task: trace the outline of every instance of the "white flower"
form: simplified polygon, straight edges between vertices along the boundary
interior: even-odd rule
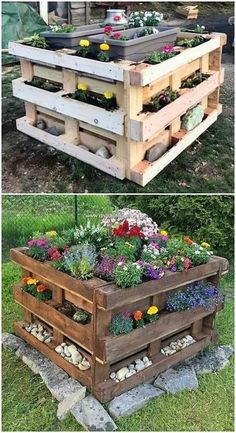
[[[123,264],[123,262],[120,262],[116,265],[118,266],[122,266]]]
[[[128,269],[125,265],[123,269],[125,271],[127,271]]]
[[[138,264],[136,264],[136,268],[139,269],[142,267]]]
[[[199,250],[203,250],[205,249],[201,246],[199,246]]]
[[[201,253],[199,252],[201,251],[197,250],[196,249],[195,254],[199,255]]]
[[[200,27],[204,30],[205,30],[205,26],[203,25]]]

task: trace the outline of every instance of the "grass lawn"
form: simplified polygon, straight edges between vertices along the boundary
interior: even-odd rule
[[[199,379],[199,387],[197,391],[191,392],[183,392],[175,396],[165,395],[158,399],[154,399],[141,410],[130,416],[117,421],[119,431],[234,431],[233,418],[233,362],[231,358],[230,365],[220,372],[204,376]],[[59,422],[56,416],[57,402],[51,395],[38,376],[33,374],[10,350],[4,350],[3,355],[3,392],[2,397],[3,431],[83,431],[72,416],[68,416],[63,422]],[[20,280],[20,271],[16,265],[6,262],[3,266],[3,292],[2,296],[3,308],[3,331],[11,332],[13,322],[21,318],[21,308],[13,302],[11,285]],[[233,274],[229,273],[222,281],[222,288],[226,296],[225,308],[217,317],[216,326],[220,334],[219,344],[233,344]]]

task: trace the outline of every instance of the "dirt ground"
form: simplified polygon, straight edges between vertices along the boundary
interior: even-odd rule
[[[162,173],[144,189],[126,180],[122,182],[47,146],[17,131],[15,125],[15,120],[24,115],[24,109],[23,102],[13,97],[11,90],[11,81],[21,75],[19,65],[3,67],[2,76],[3,85],[2,100],[2,129],[3,133],[2,148],[3,156],[2,189],[4,193],[45,193],[54,192],[61,193],[122,192],[155,192],[233,192],[233,147],[234,85],[234,60],[232,50],[233,30],[228,24],[228,17],[233,13],[228,13],[224,15],[212,15],[200,17],[196,22],[206,26],[207,30],[212,31],[226,32],[228,36],[228,43],[224,50],[223,61],[225,69],[225,81],[222,87],[221,98],[224,105],[223,114],[216,123],[218,127],[213,127],[204,134],[204,140],[200,138]],[[192,28],[197,25],[171,16],[168,20],[168,25],[177,25]]]

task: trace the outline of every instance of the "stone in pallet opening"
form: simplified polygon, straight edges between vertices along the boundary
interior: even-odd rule
[[[91,366],[88,360],[79,351],[78,347],[77,347],[73,344],[71,344],[63,342],[55,348],[55,351],[67,361],[71,363],[77,367],[78,369],[83,371],[88,370]]]

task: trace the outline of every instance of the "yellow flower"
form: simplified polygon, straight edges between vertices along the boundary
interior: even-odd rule
[[[109,91],[105,91],[107,92],[104,92],[104,97],[107,99],[111,99],[113,97],[113,93]]]
[[[205,248],[209,248],[210,246],[211,245],[205,242],[203,242],[202,241],[201,246]]]
[[[79,83],[77,87],[78,91],[79,90],[85,91],[88,90],[88,86],[84,83]]]
[[[110,47],[107,43],[104,43],[100,44],[100,49],[103,51],[107,51],[111,48]]]
[[[134,248],[134,246],[128,242],[126,242],[124,243],[130,247],[128,248]]]
[[[162,236],[167,236],[168,234],[168,232],[164,230],[161,230],[160,233]]]
[[[156,314],[159,310],[158,309],[156,306],[152,306],[148,308],[150,309],[147,310],[147,314],[152,315]]]
[[[38,283],[38,280],[36,279],[31,278],[27,281],[27,285],[33,285]]]
[[[46,236],[50,237],[54,237],[57,236],[57,232],[53,230],[51,231],[46,232]]]
[[[80,44],[81,47],[89,47],[90,44],[89,40],[85,40],[81,39],[79,44]]]

